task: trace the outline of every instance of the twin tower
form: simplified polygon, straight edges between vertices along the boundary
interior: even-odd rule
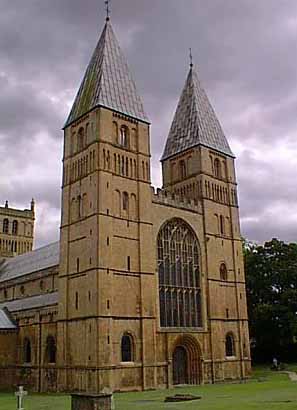
[[[65,124],[60,253],[58,343],[59,386],[68,390],[99,391],[106,387],[115,390],[129,390],[167,387],[177,384],[196,384],[248,377],[250,369],[250,360],[244,272],[233,155],[219,123],[193,67],[191,67],[173,120],[162,159],[163,188],[156,191],[151,187],[150,172],[150,125],[134,82],[108,18],[86,72],[69,116]]]

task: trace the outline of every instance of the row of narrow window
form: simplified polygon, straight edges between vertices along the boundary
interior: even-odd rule
[[[135,361],[135,344],[132,337],[130,333],[125,333],[121,339],[121,362],[131,362]],[[57,352],[56,341],[53,336],[48,336],[46,341],[45,356],[45,363],[52,364],[56,364],[57,356]],[[225,340],[225,353],[226,357],[236,357],[235,342],[234,337],[232,333],[227,333]],[[26,364],[30,364],[34,361],[32,348],[30,339],[25,337],[23,344],[23,362]]]
[[[114,154],[114,173],[118,175],[129,177],[134,179],[138,179],[137,163],[135,159],[133,160],[130,158],[118,154]],[[142,161],[141,166],[141,176],[142,180],[149,181],[150,179],[150,174],[149,165],[147,161]]]
[[[213,158],[211,155],[210,157],[212,165],[212,169],[213,173],[214,176],[219,179],[223,179],[225,177],[226,173],[226,162],[217,158],[213,159]]]
[[[231,192],[231,204],[237,206],[238,206],[238,199],[236,189],[233,189],[232,187]]]
[[[42,279],[39,283],[39,287],[41,291],[48,290],[45,285],[44,281]],[[9,290],[5,289],[3,291],[3,296],[4,300],[8,299],[8,291]],[[25,294],[25,289],[24,285],[21,285],[19,289],[20,294],[23,295]],[[15,288],[12,289],[11,293],[13,296],[15,293]]]
[[[45,358],[44,356],[45,363],[54,364],[56,363],[56,354],[57,350],[56,345],[56,341],[54,337],[50,335],[46,339]],[[26,337],[24,340],[23,345],[23,362],[26,364],[31,364],[33,361],[34,363],[32,347],[30,339]]]
[[[197,198],[201,197],[200,181],[196,183],[188,184],[184,186],[178,188],[174,190],[174,194],[178,196],[183,200],[184,198],[197,200]]]
[[[28,252],[32,250],[32,243],[28,242],[18,241],[14,240],[10,240],[0,239],[0,251],[10,252],[22,254],[23,253]]]
[[[214,214],[216,219],[217,229],[218,234],[222,236],[231,236],[232,232],[231,227],[231,222],[229,217],[225,217],[222,215]]]
[[[131,335],[125,332],[121,339],[121,362],[133,362],[135,359],[135,349],[133,339]],[[48,336],[46,342],[45,355],[44,362],[50,364],[56,364],[57,354],[56,339],[52,336]],[[23,362],[26,364],[30,364],[34,362],[33,353],[31,342],[29,338],[25,338],[23,344]]]
[[[87,195],[86,193],[82,195],[80,193],[77,197],[73,198],[72,198],[70,210],[70,216],[71,222],[74,222],[83,218],[87,216],[87,209],[88,205],[87,200]]]
[[[113,136],[114,142],[118,145],[127,149],[134,150],[138,149],[137,148],[137,130],[134,128],[130,130],[126,125],[121,125],[120,127],[116,121],[114,121],[113,124]]]
[[[171,180],[174,181],[181,180],[187,178],[190,174],[190,165],[191,157],[188,158],[179,160],[177,164],[176,162],[171,162]]]
[[[130,196],[127,192],[121,192],[117,189],[115,192],[115,215],[121,217],[134,220],[135,219],[137,219],[137,200],[136,195],[132,193]]]
[[[8,234],[9,232],[9,221],[7,218],[3,220],[3,233]],[[14,220],[12,223],[12,233],[13,235],[17,235],[18,233],[18,221]]]
[[[90,144],[90,125],[88,122],[84,127],[80,127],[77,133],[73,131],[71,138],[71,144],[72,152],[70,153],[74,154],[83,150],[87,146]],[[92,131],[91,129],[91,133],[92,135],[94,131],[93,127],[93,124],[91,125]]]
[[[95,170],[95,166],[96,156],[95,150],[91,150],[90,153],[75,161],[71,165],[66,165],[64,168],[64,173],[63,184],[66,185],[69,183],[73,182],[86,176]]]
[[[228,193],[228,189],[224,187],[212,183],[211,185],[209,181],[205,181],[205,193],[206,197],[215,201],[225,204],[230,204],[229,194]],[[231,200],[231,204],[235,206],[234,198],[232,195]]]
[[[2,232],[5,234],[9,234],[16,235],[21,234],[26,235],[26,224],[27,223],[23,222],[21,224],[22,229],[20,229],[20,224],[17,220],[13,220],[11,223],[8,218],[5,218],[2,223]],[[32,223],[29,223],[28,226],[29,229],[28,234],[31,235],[33,234],[33,227]]]

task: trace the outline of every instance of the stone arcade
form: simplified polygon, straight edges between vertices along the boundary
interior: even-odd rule
[[[61,391],[100,392],[105,388],[115,391],[163,388],[177,384],[200,384],[248,377],[250,370],[249,342],[242,246],[240,231],[234,158],[220,125],[198,78],[195,68],[191,65],[169,134],[162,159],[163,189],[153,190],[150,181],[150,125],[127,64],[108,18],[77,95],[64,129],[64,146],[61,231],[60,241],[26,254],[7,259],[1,264],[0,285],[0,381],[2,389],[17,383],[38,391]]]

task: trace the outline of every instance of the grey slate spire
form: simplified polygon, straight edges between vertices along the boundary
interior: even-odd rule
[[[233,157],[234,156],[230,148],[219,122],[206,94],[201,85],[196,72],[191,64],[190,70],[181,96],[177,108],[173,122],[171,127],[162,158],[162,161],[174,155],[182,152],[192,147],[200,145],[206,146]]]
[[[66,127],[85,114],[96,107],[101,106],[114,110],[145,122],[149,121],[144,111],[143,106],[127,63],[126,59],[121,50],[112,28],[109,18],[107,18],[105,26],[87,69],[69,116],[64,127]]]

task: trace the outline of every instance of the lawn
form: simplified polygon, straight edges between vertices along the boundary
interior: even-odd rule
[[[241,384],[208,385],[204,386],[179,388],[172,390],[135,393],[117,394],[115,396],[116,410],[159,410],[163,409],[174,410],[190,410],[194,409],[213,410],[271,410],[276,409],[278,410],[297,409],[297,384],[290,381],[287,376],[279,373],[275,373],[265,368],[259,368],[254,371],[253,377],[249,382]],[[70,401],[69,397],[61,395],[29,395],[25,400],[24,410],[71,410]],[[177,393],[190,393],[202,396],[201,401],[197,401],[180,403],[164,403],[164,397]],[[12,394],[4,393],[0,393],[0,410],[16,410],[15,399]]]

